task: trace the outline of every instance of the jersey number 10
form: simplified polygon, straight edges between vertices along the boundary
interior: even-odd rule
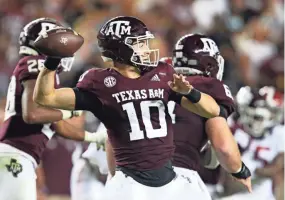
[[[154,100],[152,101],[142,101],[140,104],[141,115],[141,119],[143,122],[145,127],[146,137],[151,139],[152,138],[165,137],[167,134],[167,125],[165,116],[165,107],[162,101],[160,100]],[[122,105],[123,109],[127,114],[129,119],[131,130],[130,135],[130,139],[131,141],[144,139],[145,138],[143,130],[141,130],[136,110],[133,102],[130,102]],[[154,107],[158,108],[159,121],[160,127],[159,129],[154,129],[152,125],[151,119],[150,108]]]

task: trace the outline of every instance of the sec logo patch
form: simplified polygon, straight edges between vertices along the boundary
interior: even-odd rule
[[[113,76],[109,76],[104,79],[104,83],[106,87],[110,88],[116,85],[116,80]]]

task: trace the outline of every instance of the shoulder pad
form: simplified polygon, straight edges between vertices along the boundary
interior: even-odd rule
[[[217,102],[219,104],[226,108],[228,116],[235,111],[236,107],[235,106],[234,100],[232,96],[231,92],[228,86],[226,85],[221,81],[215,78],[199,76],[190,76],[186,78],[193,86],[194,87],[200,91],[209,95],[214,98]]]

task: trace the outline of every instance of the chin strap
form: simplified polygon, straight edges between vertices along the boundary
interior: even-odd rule
[[[19,53],[19,54],[23,55],[23,54],[36,56],[40,54],[37,52],[37,51],[30,47],[26,46],[20,46]]]

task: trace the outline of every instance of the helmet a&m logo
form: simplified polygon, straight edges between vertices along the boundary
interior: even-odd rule
[[[21,173],[23,169],[22,165],[19,163],[18,163],[16,159],[12,159],[11,158],[10,163],[9,165],[6,165],[6,167],[9,173],[10,171],[14,177],[17,178],[19,173]]]
[[[116,85],[116,80],[113,76],[109,76],[104,79],[104,83],[106,87],[110,88]]]
[[[111,35],[116,35],[117,37],[121,37],[121,35],[130,35],[131,27],[130,25],[129,27],[130,22],[128,21],[113,21],[106,25],[107,26],[103,28],[102,33],[108,36]]]

